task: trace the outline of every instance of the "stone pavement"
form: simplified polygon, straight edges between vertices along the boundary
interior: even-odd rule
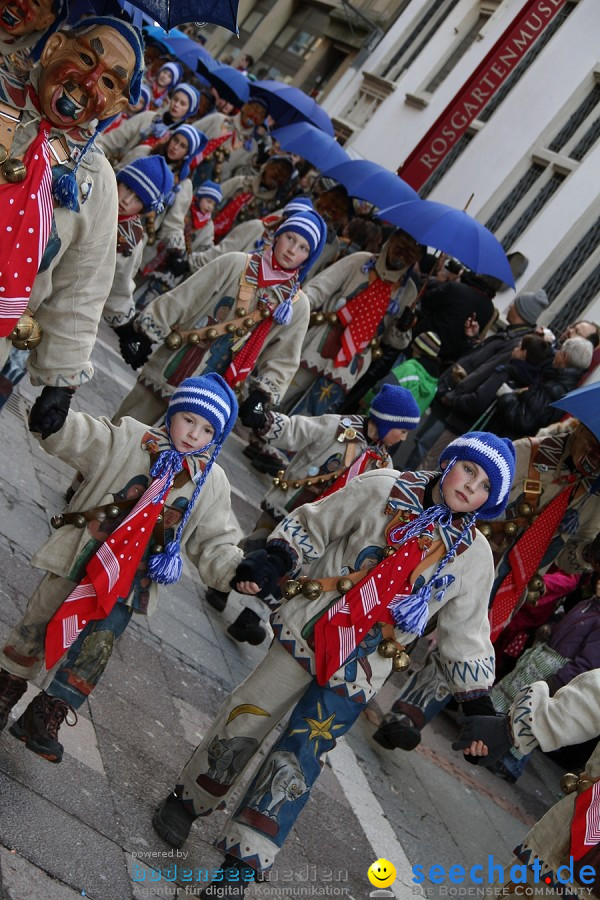
[[[117,644],[103,680],[80,711],[78,724],[59,733],[66,750],[62,765],[52,765],[29,752],[5,730],[0,736],[0,899],[9,900],[69,900],[84,895],[99,900],[199,894],[198,873],[219,864],[221,856],[210,846],[225,818],[222,812],[201,821],[179,857],[158,838],[150,824],[152,810],[167,792],[228,691],[241,681],[264,654],[264,648],[236,644],[224,631],[242,607],[242,597],[234,596],[222,616],[203,603],[203,590],[188,568],[180,583],[162,592],[157,613],[149,619],[137,616]],[[467,765],[449,746],[458,728],[444,716],[425,732],[423,744],[414,753],[385,752],[370,739],[374,727],[362,716],[352,733],[330,755],[309,805],[280,855],[270,883],[249,887],[248,897],[324,896],[369,897],[368,866],[378,857],[388,858],[399,870],[393,893],[401,899],[422,891],[412,883],[411,866],[486,864],[490,853],[499,864],[510,861],[512,848],[536,818],[559,796],[559,769],[539,753],[517,787],[508,785],[484,770]],[[25,381],[1,415],[0,452],[4,460],[0,497],[0,641],[5,639],[40,577],[27,561],[49,534],[49,517],[59,511],[73,470],[45,454],[26,429],[25,414],[36,392]],[[113,334],[103,326],[94,354],[96,379],[78,392],[73,406],[96,415],[110,415],[135,378],[116,354]],[[243,532],[251,529],[267,480],[246,467],[242,439],[234,435],[220,459],[232,483],[234,511]],[[386,684],[378,703],[385,710],[394,697],[394,684]],[[437,897],[445,890],[425,881],[426,894]],[[16,712],[21,711],[34,691],[33,687]]]

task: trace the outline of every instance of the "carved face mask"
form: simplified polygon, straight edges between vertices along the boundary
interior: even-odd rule
[[[106,119],[119,113],[128,106],[129,86],[135,67],[135,55],[130,45],[115,29],[102,25],[70,37],[59,31],[47,41],[40,59],[42,70],[39,85],[39,97],[43,113],[55,126],[66,129],[86,124],[95,119]]]
[[[31,34],[38,31],[44,31],[52,25],[56,18],[54,7],[54,0],[0,0],[0,31],[4,31],[12,37],[19,37]]]
[[[587,478],[600,476],[600,443],[589,429],[580,424],[573,434],[571,446],[571,455],[574,463],[578,471]]]

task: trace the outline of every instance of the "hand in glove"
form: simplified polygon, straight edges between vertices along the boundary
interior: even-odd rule
[[[168,251],[164,266],[166,270],[177,276],[189,274],[190,268],[187,255],[181,251],[176,250],[174,251]]]
[[[263,598],[272,595],[277,596],[279,591],[278,583],[285,574],[293,570],[294,563],[290,555],[281,547],[268,545],[267,549],[256,550],[248,554],[237,567],[236,573],[231,582],[231,587],[236,590],[249,584],[255,584],[259,586],[258,596]],[[242,592],[249,592],[245,588]]]
[[[35,401],[29,416],[29,429],[33,432],[39,432],[44,439],[61,429],[66,419],[75,388],[45,386],[40,395]]]
[[[239,411],[239,419],[244,426],[254,429],[263,429],[266,423],[266,408],[269,398],[262,390],[256,389],[251,391],[247,399],[240,404]]]
[[[119,340],[119,347],[123,360],[135,370],[144,364],[149,357],[152,349],[152,341],[145,335],[135,330],[134,321],[131,320],[124,325],[118,326],[113,329],[117,335]]]
[[[465,758],[470,762],[476,765],[490,766],[499,760],[514,745],[510,728],[510,720],[508,716],[485,716],[477,715],[472,717],[458,716],[457,721],[461,726],[461,730],[458,740],[452,743],[452,750],[465,750]],[[484,746],[479,752],[479,748],[473,748],[473,744],[482,741]]]

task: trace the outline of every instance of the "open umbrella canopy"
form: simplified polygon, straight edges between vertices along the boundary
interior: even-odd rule
[[[196,41],[177,29],[172,29],[169,33],[156,26],[146,26],[143,33],[150,39],[160,44],[167,52],[176,57],[194,71],[199,60],[203,60],[209,65],[213,60],[212,56]]]
[[[397,205],[380,206],[380,217],[405,230],[419,242],[453,256],[476,273],[494,276],[514,288],[514,278],[505,252],[499,241],[487,228],[463,211],[438,202],[419,199]]]
[[[250,94],[249,81],[242,73],[230,66],[211,60],[199,59],[196,68],[198,73],[206,78],[216,89],[221,97],[238,108],[248,101]]]
[[[131,8],[145,14],[168,31],[180,24],[192,22],[208,23],[221,26],[238,35],[237,18],[238,0],[133,0],[119,0],[121,6],[128,12]]]
[[[379,208],[393,204],[402,204],[408,201],[418,200],[418,194],[396,174],[386,169],[377,163],[361,159],[352,159],[321,172],[324,177],[331,178],[343,185],[351,196],[364,200]]]
[[[334,129],[330,118],[318,103],[301,90],[285,83],[272,80],[251,81],[251,93],[265,99],[269,105],[269,114],[275,121],[278,127],[304,121],[308,122],[332,137],[334,136]]]
[[[595,382],[570,392],[559,400],[554,401],[550,405],[571,414],[581,422],[600,440],[600,382]]]
[[[272,132],[272,136],[284,150],[299,155],[320,170],[342,163],[349,160],[348,155],[334,138],[307,122],[299,122],[276,129]]]

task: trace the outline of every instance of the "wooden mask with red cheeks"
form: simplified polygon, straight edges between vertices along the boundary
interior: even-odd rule
[[[240,114],[241,123],[243,127],[249,127],[250,125],[259,126],[263,124],[267,116],[267,112],[265,108],[262,104],[250,101],[242,106]]]
[[[348,217],[348,197],[344,192],[334,188],[321,194],[315,202],[315,208],[326,221],[334,227],[339,227],[347,221]]]
[[[56,19],[54,8],[54,0],[0,0],[0,33],[4,32],[12,37],[20,37],[48,29]]]
[[[128,104],[130,83],[135,67],[135,54],[127,40],[116,30],[108,26],[103,25],[70,33],[57,32],[48,39],[40,59],[42,70],[39,85],[39,98],[43,113],[55,127],[66,129],[83,126],[94,120],[110,118],[124,110]]]

